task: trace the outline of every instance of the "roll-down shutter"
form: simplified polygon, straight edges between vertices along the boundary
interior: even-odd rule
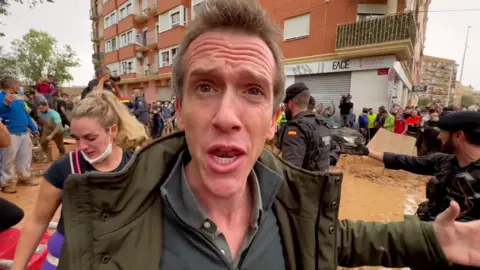
[[[338,122],[340,119],[340,111],[339,107],[340,100],[342,95],[346,95],[350,93],[351,77],[351,72],[341,72],[337,73],[319,74],[311,75],[295,76],[295,82],[304,82],[309,88],[311,94],[315,99],[318,106],[321,102],[324,107],[332,106],[332,100],[335,107],[335,118]]]

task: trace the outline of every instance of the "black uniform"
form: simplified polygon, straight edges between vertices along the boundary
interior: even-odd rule
[[[295,116],[295,118],[287,123],[283,135],[280,139],[281,144],[282,158],[294,165],[310,171],[319,171],[326,172],[331,163],[330,158],[336,156],[338,161],[337,145],[333,143],[331,130],[324,121],[319,118],[313,113],[305,111]]]
[[[441,153],[437,153],[422,157],[415,157],[403,155],[398,155],[390,153],[384,153],[384,163],[386,169],[405,170],[417,174],[434,176],[427,185],[427,195],[428,201],[421,204],[417,212],[420,219],[427,221],[433,221],[437,215],[448,208],[450,200],[453,199],[458,202],[461,208],[461,211],[466,213],[458,219],[462,221],[480,220],[480,161],[477,161],[461,169],[454,155]]]

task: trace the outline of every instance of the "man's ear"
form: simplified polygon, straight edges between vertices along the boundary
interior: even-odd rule
[[[177,118],[178,124],[178,125],[183,127],[183,118],[182,109],[182,105],[180,101],[180,99],[176,98],[175,103],[175,108],[176,112],[175,113]]]
[[[267,138],[268,140],[272,140],[276,132],[277,124],[277,120],[279,117],[281,113],[281,109],[279,106],[275,111],[272,117],[272,121],[271,125]]]

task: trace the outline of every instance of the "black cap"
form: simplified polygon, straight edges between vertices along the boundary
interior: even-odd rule
[[[309,88],[302,82],[298,82],[293,84],[286,89],[286,94],[283,103],[287,103],[288,101],[292,99],[296,96],[301,92]]]
[[[443,130],[453,132],[460,131],[471,131],[480,129],[480,112],[468,111],[463,112],[452,112],[441,115],[439,120],[438,127]]]

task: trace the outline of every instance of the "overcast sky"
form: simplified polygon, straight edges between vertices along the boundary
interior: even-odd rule
[[[27,33],[30,28],[47,31],[59,41],[60,45],[67,44],[71,45],[78,55],[81,61],[81,67],[72,69],[74,80],[70,85],[84,85],[93,77],[93,65],[91,61],[92,45],[90,40],[91,24],[89,18],[90,0],[56,0],[54,4],[42,4],[31,10],[27,5],[13,3],[9,10],[11,12],[10,16],[1,18],[5,25],[0,26],[0,30],[5,33],[6,37],[0,39],[0,44],[7,48],[12,40],[18,38]],[[440,57],[454,59],[460,64],[462,59],[467,28],[471,24],[469,47],[465,64],[463,79],[465,85],[472,84],[476,89],[480,89],[480,75],[478,71],[480,60],[480,10],[468,12],[430,12],[427,28],[427,37],[425,54]],[[480,9],[480,0],[433,0],[429,10],[435,11],[442,10],[473,9]]]

